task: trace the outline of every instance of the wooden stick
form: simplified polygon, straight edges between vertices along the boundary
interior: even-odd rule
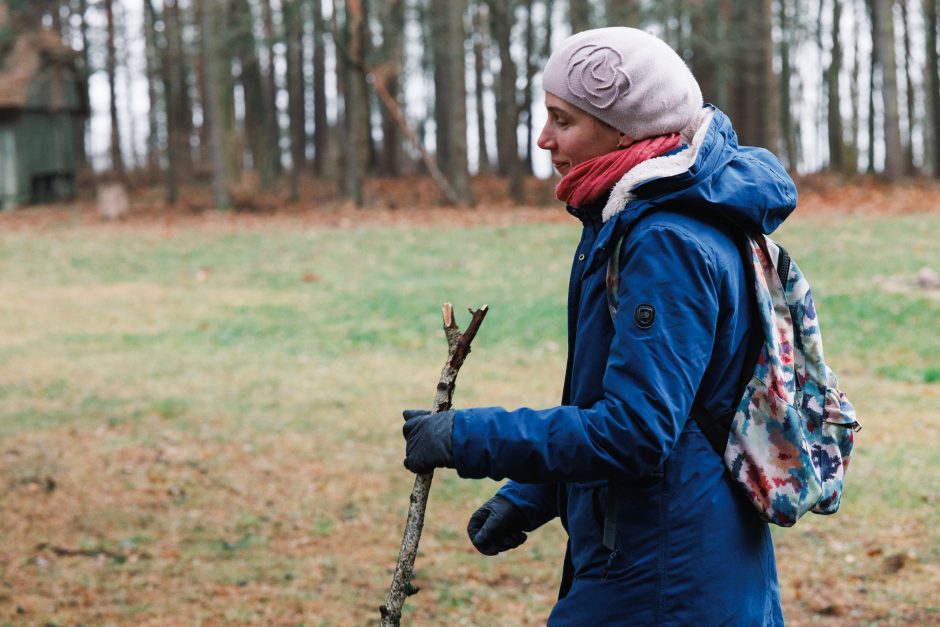
[[[411,582],[414,563],[423,527],[428,496],[433,477],[432,473],[417,475],[412,491],[405,530],[395,571],[385,604],[380,607],[382,627],[399,627],[404,599],[418,590]],[[475,311],[471,309],[472,319],[465,331],[461,334],[453,316],[453,307],[449,302],[442,306],[443,326],[448,345],[448,356],[441,373],[434,400],[433,412],[450,410],[458,372],[470,351],[471,344],[488,310],[487,304]]]

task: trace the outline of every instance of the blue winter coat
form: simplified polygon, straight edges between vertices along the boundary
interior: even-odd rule
[[[782,625],[773,547],[768,527],[732,481],[721,460],[689,415],[695,397],[716,416],[736,406],[749,333],[751,305],[732,223],[769,233],[796,207],[796,187],[775,157],[763,149],[740,147],[726,115],[709,108],[713,116],[696,135],[687,171],[645,182],[631,191],[635,198],[605,223],[599,208],[568,209],[584,222],[582,237],[574,257],[569,289],[568,363],[562,405],[548,409],[474,408],[455,413],[454,456],[460,477],[511,479],[499,492],[524,510],[532,529],[558,516],[570,536],[559,599],[551,614],[549,625]],[[605,290],[606,265],[612,245],[623,232],[618,314],[612,322]],[[621,485],[617,511],[615,553],[603,547],[602,530],[607,510],[607,487],[612,480]]]

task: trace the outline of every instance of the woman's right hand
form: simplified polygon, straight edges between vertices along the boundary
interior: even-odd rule
[[[468,535],[475,548],[482,554],[491,556],[516,547],[522,544],[527,538],[525,531],[528,525],[523,511],[505,497],[497,495],[489,500],[470,517],[467,528]]]

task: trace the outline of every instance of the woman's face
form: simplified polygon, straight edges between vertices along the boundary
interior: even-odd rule
[[[554,95],[546,92],[545,101],[548,117],[536,144],[541,148],[550,151],[553,166],[561,175],[565,175],[574,166],[588,160],[626,146],[633,142],[630,138],[591,115],[573,106]]]

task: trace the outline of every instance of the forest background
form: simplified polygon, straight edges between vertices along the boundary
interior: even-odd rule
[[[175,203],[180,184],[214,181],[214,205],[228,206],[232,189],[283,189],[291,200],[300,199],[300,182],[307,174],[335,184],[336,191],[360,206],[375,201],[362,183],[366,178],[420,175],[438,170],[446,201],[474,204],[469,176],[494,173],[505,179],[513,201],[525,200],[523,177],[552,175],[535,142],[544,114],[540,99],[540,70],[553,47],[574,30],[625,23],[657,33],[681,53],[698,77],[706,100],[730,114],[742,143],[770,147],[792,172],[878,173],[891,182],[914,174],[940,175],[940,71],[937,64],[937,2],[915,0],[713,0],[652,2],[637,0],[349,0],[4,0],[14,20],[6,35],[41,24],[56,31],[80,56],[93,113],[83,154],[95,171],[164,183],[168,202]]]

